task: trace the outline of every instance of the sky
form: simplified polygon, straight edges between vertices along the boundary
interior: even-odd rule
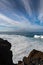
[[[17,31],[15,32],[20,31],[30,31],[28,32],[32,31],[30,32],[34,31],[33,32],[37,31],[35,32],[40,31],[42,32],[43,30],[43,0],[0,0],[0,31]]]

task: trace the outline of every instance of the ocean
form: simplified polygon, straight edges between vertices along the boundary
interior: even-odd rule
[[[39,35],[29,36],[28,37],[24,35],[25,36],[21,35],[19,35],[11,34],[13,35],[9,34],[0,34],[0,38],[4,38],[2,39],[7,40],[11,43],[12,47],[11,48],[13,54],[13,58],[12,58],[14,63],[18,63],[18,61],[23,59],[24,56],[28,56],[30,52],[34,49],[38,50],[43,51],[43,35]]]

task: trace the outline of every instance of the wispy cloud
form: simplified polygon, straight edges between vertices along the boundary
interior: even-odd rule
[[[15,21],[15,20],[13,20],[11,18],[8,18],[8,17],[2,14],[0,14],[0,22],[1,23],[0,26],[2,25],[2,26],[6,26],[6,28],[9,28],[9,30],[11,29],[11,30],[14,30],[15,31],[16,30],[17,31],[17,30],[27,30],[27,31],[39,30],[40,29],[40,30],[43,29],[43,28],[42,28],[43,26],[40,26],[40,25],[36,25],[35,24],[33,25],[33,24],[31,24],[31,22],[28,20],[26,18],[22,17],[21,18],[23,18],[23,20],[22,21]],[[16,29],[15,29],[16,26]],[[20,17],[19,17],[20,18]]]
[[[25,9],[28,14],[28,15],[32,15],[32,11],[30,5],[30,0],[22,0],[24,4]]]

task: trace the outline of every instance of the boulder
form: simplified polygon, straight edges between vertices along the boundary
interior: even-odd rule
[[[18,61],[18,65],[24,65],[24,62],[22,61]]]
[[[24,65],[43,65],[43,52],[33,49],[30,53],[28,57],[24,57],[23,59]]]
[[[12,57],[13,55],[12,56],[12,51],[10,50],[11,46],[11,42],[10,44],[7,40],[4,40],[0,38],[0,65],[13,65]]]
[[[23,59],[24,65],[28,65],[29,64],[29,60],[28,57],[24,57]]]
[[[43,64],[43,52],[33,49],[30,53],[28,57],[29,63],[29,65],[31,64],[34,65],[38,65]],[[41,62],[41,60],[42,60],[42,61]]]
[[[10,44],[7,40],[3,40],[1,37],[0,39],[0,48],[1,48],[5,49],[3,48],[10,50],[11,46],[11,42]]]

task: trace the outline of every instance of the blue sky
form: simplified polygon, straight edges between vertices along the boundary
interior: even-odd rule
[[[0,31],[43,31],[43,0],[0,0]]]

